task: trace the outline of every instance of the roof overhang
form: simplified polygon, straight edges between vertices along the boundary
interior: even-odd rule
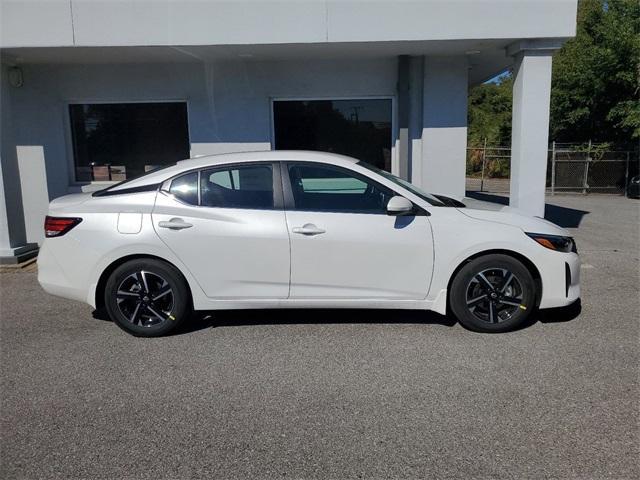
[[[487,40],[413,41],[391,42],[351,42],[339,43],[228,45],[171,46],[53,47],[4,48],[0,52],[2,63],[14,66],[37,64],[60,65],[167,63],[262,62],[293,61],[330,61],[350,59],[355,61],[397,57],[401,55],[420,56],[466,56],[469,66],[469,84],[480,83],[509,68],[513,62],[511,49],[523,42],[516,39]],[[555,39],[548,44],[558,45],[562,43],[562,39]]]

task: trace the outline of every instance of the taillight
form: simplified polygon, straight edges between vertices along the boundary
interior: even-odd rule
[[[81,222],[83,218],[71,217],[56,217],[46,216],[45,221],[44,227],[45,231],[45,237],[49,238],[54,237],[58,237],[63,235],[69,231]]]

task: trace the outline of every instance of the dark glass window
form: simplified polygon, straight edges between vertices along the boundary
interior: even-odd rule
[[[259,165],[235,166],[227,168],[217,168],[201,171],[201,205],[212,207],[258,209],[270,209],[274,207],[273,179],[272,165]]]
[[[391,190],[372,181],[363,176],[335,167],[325,165],[291,164],[288,169],[296,210],[360,213],[373,213],[386,214],[387,203],[394,194]]]
[[[184,202],[193,205],[198,205],[198,172],[191,172],[178,177],[171,181],[171,185],[169,190],[175,197]]]
[[[391,171],[392,115],[392,99],[361,99],[359,100],[315,100],[293,101],[285,100],[273,102],[275,141],[275,148],[279,150],[308,150],[323,151],[347,155],[369,163],[387,171]]]
[[[159,166],[170,164],[189,157],[189,142],[187,116],[187,107],[185,102],[154,103],[73,104],[69,106],[75,168],[75,177],[77,181],[105,180],[122,181],[142,174]]]

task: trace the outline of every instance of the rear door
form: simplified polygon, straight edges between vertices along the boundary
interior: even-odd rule
[[[282,200],[282,190],[278,163],[258,162],[217,166],[183,174],[166,183],[158,195],[152,216],[155,230],[163,241],[189,269],[208,297],[219,299],[283,299],[288,297],[290,268],[289,240]]]

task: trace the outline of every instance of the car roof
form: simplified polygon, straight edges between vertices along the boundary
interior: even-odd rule
[[[110,188],[111,192],[121,189],[127,189],[160,183],[182,172],[212,166],[236,163],[263,161],[278,161],[321,162],[348,167],[360,161],[354,158],[342,155],[325,152],[294,150],[271,150],[267,151],[257,151],[239,152],[200,156],[179,161],[174,165],[151,172],[139,178],[130,180]]]
[[[358,160],[347,156],[326,152],[295,150],[269,150],[267,151],[258,151],[238,152],[194,157],[189,159],[183,160],[178,162],[177,166],[184,166],[189,169],[216,164],[258,161],[320,161],[341,164],[345,162],[349,164],[357,163]]]

